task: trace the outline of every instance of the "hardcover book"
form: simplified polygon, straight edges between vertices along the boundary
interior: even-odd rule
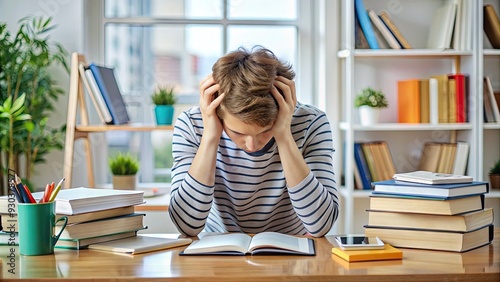
[[[483,8],[483,23],[484,31],[488,38],[493,48],[500,49],[500,21],[494,7],[490,4],[486,4]]]
[[[473,178],[469,176],[460,175],[444,173],[439,173],[428,171],[413,171],[415,172],[401,173],[394,174],[393,179],[400,181],[404,181],[417,183],[428,184],[445,184],[468,183],[473,183]]]
[[[147,236],[143,236],[139,235],[133,237],[99,243],[91,244],[88,247],[89,249],[130,254],[137,254],[149,252],[181,246],[189,244],[193,241],[189,238],[166,238]]]
[[[126,232],[106,235],[94,237],[77,239],[68,239],[60,238],[57,242],[55,246],[57,248],[76,249],[78,250],[88,248],[89,244],[94,244],[104,242],[121,239],[136,236],[137,231],[129,231],[131,232]]]
[[[489,182],[484,182],[474,181],[470,183],[442,184],[436,184],[432,185],[393,180],[389,180],[371,183],[374,187],[373,193],[378,193],[400,195],[407,195],[431,197],[450,198],[471,195],[488,193],[489,189]]]
[[[382,11],[378,13],[380,18],[387,27],[392,33],[397,40],[404,49],[412,49],[411,45],[402,34],[390,17],[387,11]]]
[[[314,240],[311,238],[299,237],[273,232],[263,232],[252,236],[241,233],[235,233],[211,235],[207,235],[189,245],[184,251],[179,254],[184,255],[244,255],[249,254],[253,255],[260,254],[285,254],[314,256],[316,254]]]
[[[375,33],[373,29],[372,24],[370,20],[366,9],[364,5],[363,0],[355,0],[354,4],[355,6],[355,13],[358,18],[361,28],[371,49],[380,49],[379,45],[376,38]]]

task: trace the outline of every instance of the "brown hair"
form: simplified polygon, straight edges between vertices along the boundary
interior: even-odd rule
[[[274,81],[277,76],[282,76],[290,80],[294,78],[295,74],[290,64],[282,62],[275,56],[273,52],[260,46],[256,46],[250,51],[242,47],[229,53],[217,60],[212,69],[214,81],[220,86],[219,93],[225,93],[225,96],[217,110],[217,114],[222,121],[224,118],[224,114],[228,113],[249,124],[256,124],[263,127],[269,125],[276,119],[278,112],[278,105],[270,91]]]

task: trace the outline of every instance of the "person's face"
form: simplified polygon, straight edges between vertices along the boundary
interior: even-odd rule
[[[253,124],[247,124],[242,121],[231,115],[226,113],[223,120],[223,128],[226,133],[235,144],[241,149],[245,151],[250,153],[259,151],[261,149],[270,141],[273,136],[271,131],[273,124],[263,127]]]

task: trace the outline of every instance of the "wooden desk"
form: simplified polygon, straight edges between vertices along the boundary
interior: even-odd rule
[[[479,281],[500,281],[500,229],[496,229],[494,243],[465,253],[442,252],[404,249],[404,260],[353,263],[349,264],[331,253],[331,246],[325,237],[317,239],[317,257],[285,256],[178,256],[183,247],[133,256],[87,250],[80,251],[60,249],[56,249],[54,255],[30,257],[15,255],[15,274],[9,273],[8,257],[9,251],[7,246],[0,247],[0,256],[3,261],[1,275],[2,281],[13,281],[19,278],[63,278],[68,281],[83,281],[87,280],[98,281],[149,281],[168,278],[175,281],[334,281]]]

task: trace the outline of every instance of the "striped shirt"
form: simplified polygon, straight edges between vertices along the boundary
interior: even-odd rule
[[[329,231],[337,218],[339,205],[332,161],[334,151],[331,128],[325,113],[312,106],[298,103],[292,119],[291,130],[296,143],[311,171],[302,182],[293,187],[288,187],[285,178],[278,148],[273,138],[260,152],[248,153],[238,148],[223,131],[217,151],[215,186],[207,186],[194,179],[188,172],[200,144],[203,128],[201,113],[199,107],[194,107],[182,113],[175,123],[172,146],[174,161],[172,173],[171,197],[169,211],[171,219],[181,233],[190,236],[195,236],[201,232],[230,232],[257,233],[265,231],[273,231],[288,234],[322,236]]]

